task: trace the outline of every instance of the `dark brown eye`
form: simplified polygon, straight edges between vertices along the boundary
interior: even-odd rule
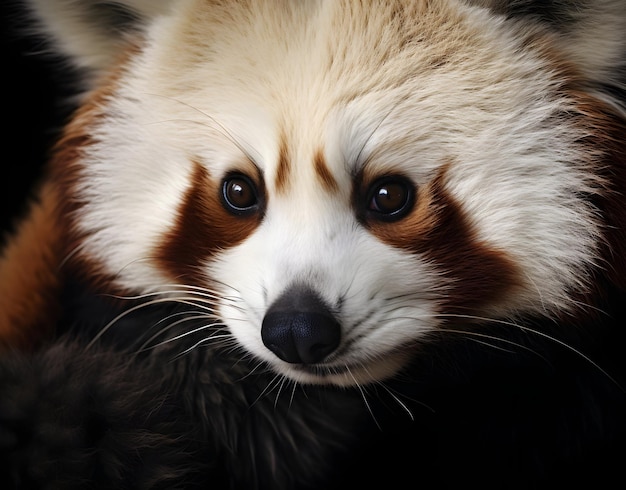
[[[410,210],[413,204],[414,198],[414,187],[410,182],[403,178],[399,177],[388,177],[375,182],[368,195],[368,211],[378,218],[386,220],[392,220],[399,219],[407,214]]]
[[[224,206],[228,211],[234,214],[243,214],[254,211],[257,208],[258,202],[257,190],[253,182],[247,176],[237,174],[229,177],[224,180],[222,188],[222,194]]]

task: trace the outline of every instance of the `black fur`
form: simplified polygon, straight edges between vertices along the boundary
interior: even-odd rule
[[[159,488],[223,488],[318,488],[320,478],[331,473],[332,454],[340,455],[360,419],[361,402],[355,395],[332,388],[288,388],[279,396],[277,389],[264,393],[275,377],[261,368],[256,373],[238,350],[211,344],[184,352],[206,336],[206,332],[142,351],[138,347],[161,318],[177,313],[177,307],[146,308],[115,323],[95,345],[88,342],[118,310],[105,298],[88,294],[81,287],[71,289],[74,318],[66,317],[64,325],[74,325],[60,339],[31,356],[17,353],[0,361],[0,487],[4,488]],[[184,330],[168,332],[174,338]]]
[[[47,349],[30,359],[17,355],[3,361],[0,373],[3,394],[0,405],[3,488],[48,488],[52,489],[95,488],[169,488],[173,486],[192,487],[199,484],[196,473],[203,465],[208,469],[215,465],[216,455],[210,446],[203,447],[200,436],[193,431],[192,421],[187,417],[181,402],[160,388],[157,377],[144,368],[138,368],[124,356],[106,349],[91,353],[78,344],[62,342]]]
[[[573,24],[577,21],[582,11],[589,9],[594,8],[593,4],[588,0],[489,0],[489,4],[494,11],[505,14],[509,17],[526,19],[532,17],[547,23],[552,27],[558,30],[571,28]]]
[[[179,311],[177,306],[145,307],[117,322],[92,346],[88,341],[119,311],[115,304],[78,286],[69,290],[64,325],[74,325],[60,339],[31,356],[16,354],[0,360],[0,484],[2,488],[105,488],[328,489],[370,485],[374,481],[384,481],[385,488],[456,488],[474,484],[486,488],[550,488],[554,485],[588,484],[595,488],[626,482],[622,469],[626,456],[626,401],[624,363],[621,349],[625,342],[622,296],[612,299],[611,317],[592,325],[551,332],[591,357],[586,358],[558,342],[509,327],[482,330],[501,339],[483,342],[470,334],[423,345],[412,367],[387,384],[363,388],[369,408],[358,389],[283,386],[280,392],[272,374],[247,361],[241,352],[221,343],[203,345],[186,352],[206,334],[192,335],[142,352],[137,349],[153,332],[158,320]],[[169,332],[170,338],[193,328],[186,322],[179,332]],[[411,416],[389,393],[401,400]]]

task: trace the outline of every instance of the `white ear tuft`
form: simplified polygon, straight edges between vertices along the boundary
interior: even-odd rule
[[[78,68],[92,75],[106,69],[114,59],[120,47],[132,35],[142,31],[154,18],[168,12],[175,0],[27,0],[27,4],[35,17],[38,29],[50,43],[51,48],[67,58]]]
[[[626,16],[622,14],[626,9],[626,0],[464,0],[468,3],[488,8],[511,19],[521,18],[525,25],[530,19],[547,26],[551,32],[556,34],[562,51],[573,64],[592,82],[604,85],[610,91],[616,91],[623,94],[626,89]]]

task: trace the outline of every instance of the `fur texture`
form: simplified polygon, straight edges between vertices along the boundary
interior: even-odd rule
[[[277,403],[277,397],[263,395],[274,377],[266,372],[257,373],[231,349],[194,349],[194,344],[203,340],[203,336],[187,335],[183,343],[169,344],[142,353],[137,342],[142,334],[127,343],[129,333],[145,327],[147,321],[176,313],[175,309],[162,307],[149,313],[144,309],[138,319],[127,318],[117,326],[124,329],[123,333],[110,333],[98,347],[88,346],[86,339],[73,335],[63,337],[33,357],[16,354],[5,357],[0,367],[0,379],[3,395],[0,407],[2,468],[0,480],[5,488],[128,488],[320,488],[333,472],[332,462],[345,458],[345,444],[354,438],[363,417],[359,399],[339,391],[307,389],[305,393],[289,396],[289,403]],[[89,304],[90,315],[100,311],[104,317],[111,309],[82,294],[82,305]],[[181,356],[180,347],[191,350]]]
[[[622,0],[559,2],[482,0],[330,1],[231,1],[181,0],[104,2],[29,0],[34,24],[83,75],[76,110],[55,147],[39,201],[5,249],[0,266],[0,340],[8,349],[0,364],[5,398],[0,407],[4,449],[12,485],[65,487],[89,480],[118,488],[205,484],[243,488],[328,488],[385,478],[391,486],[423,479],[441,488],[470,482],[492,488],[530,488],[570,482],[596,484],[619,477],[619,462],[625,457],[626,369],[623,357],[626,286],[626,140],[626,3]]]

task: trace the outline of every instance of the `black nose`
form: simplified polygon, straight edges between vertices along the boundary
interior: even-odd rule
[[[268,310],[262,322],[261,336],[266,347],[283,360],[290,363],[299,363],[310,364],[319,362],[336,349],[339,344],[341,336],[341,327],[321,298],[314,292],[307,288],[298,287],[291,289],[282,295]]]

